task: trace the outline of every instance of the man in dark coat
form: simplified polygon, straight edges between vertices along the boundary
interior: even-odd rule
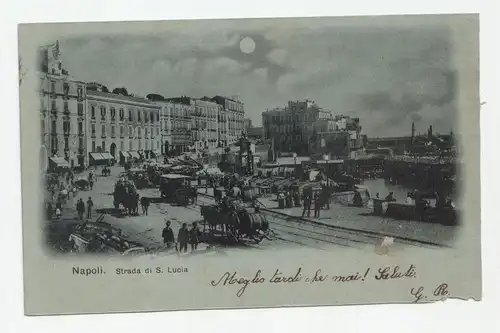
[[[310,217],[311,199],[311,195],[308,193],[304,195],[303,206],[302,218],[303,217],[304,217],[307,210],[307,217]]]
[[[173,231],[170,225],[171,225],[171,222],[169,221],[166,222],[166,227],[164,228],[162,232],[162,236],[164,241],[164,244],[166,244],[167,248],[171,248],[171,247],[175,240]]]
[[[181,228],[179,229],[178,236],[177,240],[180,245],[179,250],[179,252],[187,252],[187,246],[189,239],[189,234],[186,223],[183,223]]]
[[[94,204],[90,196],[87,201],[87,218],[90,219],[92,214],[92,208]]]
[[[196,250],[199,243],[200,233],[199,228],[198,230],[197,223],[195,222],[192,223],[192,227],[189,231],[189,239],[191,246],[191,252],[195,251]]]

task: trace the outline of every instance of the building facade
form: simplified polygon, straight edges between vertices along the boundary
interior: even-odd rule
[[[331,111],[320,108],[314,101],[307,100],[303,101],[289,101],[287,106],[283,108],[277,108],[263,112],[262,119],[264,138],[274,141],[274,146],[277,152],[295,152],[299,154],[308,154],[309,150],[309,143],[313,133],[312,129],[317,121],[328,120],[332,118]]]
[[[210,99],[215,102],[221,106],[222,110],[222,117],[226,120],[225,127],[225,136],[224,145],[228,145],[236,143],[239,139],[244,131],[244,103],[240,101],[237,97],[230,98],[218,95]]]
[[[89,163],[92,164],[92,153],[101,152],[109,153],[117,161],[124,163],[130,158],[157,158],[161,153],[160,113],[161,107],[146,99],[103,92],[96,90],[87,90],[87,127],[87,140],[86,144],[89,157]]]
[[[221,106],[207,97],[200,99],[194,99],[194,113],[192,119],[192,132],[194,145],[196,150],[215,148],[219,146],[219,122]]]
[[[171,124],[170,125],[171,129],[170,134],[171,141],[166,141],[169,139],[165,137],[164,146],[172,147],[168,151],[173,151],[177,154],[184,152],[189,151],[193,144],[193,136],[192,119],[195,113],[194,100],[189,97],[181,96],[183,97],[168,98],[165,100],[169,103],[165,104]]]
[[[54,44],[40,47],[38,51],[38,66],[37,71],[39,79],[40,113],[41,146],[45,157],[64,159],[70,167],[84,166],[86,161],[85,129],[86,123],[86,90],[85,83],[71,78],[62,66],[62,55],[59,48],[59,42]],[[50,162],[45,160],[46,164]]]

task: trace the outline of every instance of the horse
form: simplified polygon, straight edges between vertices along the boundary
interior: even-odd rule
[[[149,198],[145,197],[142,197],[140,200],[140,204],[142,208],[143,214],[148,215],[148,210],[150,203],[150,202]]]
[[[213,206],[201,206],[201,214],[204,219],[204,231],[208,222],[210,232],[211,231],[216,231],[218,226],[222,232],[226,232],[230,231],[236,235],[237,233],[239,222],[239,218],[236,212],[231,211],[227,212],[222,211],[219,207],[211,205]]]

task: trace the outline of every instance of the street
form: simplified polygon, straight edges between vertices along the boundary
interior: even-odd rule
[[[300,207],[278,210],[275,202],[269,198],[259,198],[264,207],[261,211],[270,223],[272,240],[264,239],[258,244],[241,244],[241,246],[230,246],[231,251],[245,248],[276,249],[302,246],[327,251],[339,248],[354,248],[366,251],[372,251],[389,237],[393,251],[399,251],[410,246],[427,247],[435,247],[441,245],[434,240],[452,232],[437,224],[414,229],[413,235],[406,231],[412,228],[409,221],[397,221],[385,220],[372,216],[365,216],[357,208],[341,206],[333,203],[330,210],[321,210],[322,218],[300,218],[302,211]],[[171,226],[176,238],[183,222],[190,228],[193,222],[198,222],[198,228],[203,231],[203,221],[200,211],[200,206],[214,204],[211,188],[205,194],[205,188],[200,188],[197,204],[184,207],[162,202],[152,202],[146,216],[139,207],[139,216],[127,216],[119,218],[106,214],[103,221],[119,227],[127,239],[138,242],[149,248],[158,248],[163,246],[162,231],[167,220],[171,221]],[[98,211],[113,208],[113,193],[116,180],[123,168],[118,166],[111,168],[111,176],[103,177],[99,172],[92,190],[79,192],[73,199],[72,195],[63,210],[63,220],[74,220],[76,216],[75,204],[80,197],[85,203],[90,196],[94,204],[91,221],[95,221],[99,215]],[[158,188],[147,188],[138,190],[140,197],[158,198],[159,194]],[[209,244],[200,243],[196,252],[210,252]],[[217,244],[212,244],[216,249],[226,251],[230,248]]]

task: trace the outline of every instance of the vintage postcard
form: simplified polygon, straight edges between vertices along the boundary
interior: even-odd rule
[[[38,315],[230,308],[433,302],[453,298],[481,300],[479,129],[479,15],[445,15],[79,23],[23,24],[19,25],[19,70],[21,133],[25,314]]]

